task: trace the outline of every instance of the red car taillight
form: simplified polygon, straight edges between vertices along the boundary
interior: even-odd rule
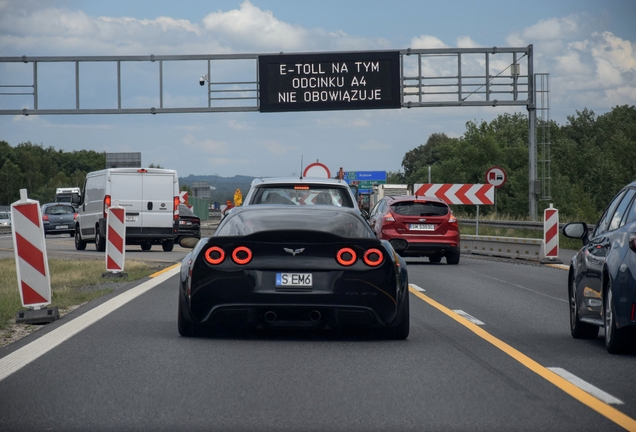
[[[449,226],[453,228],[458,229],[458,222],[456,218],[451,214],[451,215],[448,222]]]
[[[354,250],[350,248],[341,248],[336,255],[336,259],[339,264],[345,266],[351,266],[356,262],[357,256]]]
[[[390,212],[386,214],[383,219],[383,225],[389,225],[394,223],[395,222],[395,218],[393,214]]]
[[[42,217],[44,221],[49,221],[49,219],[48,215],[44,214]]]
[[[213,265],[217,265],[223,262],[225,258],[225,253],[223,249],[217,246],[214,246],[207,249],[205,253],[205,260],[209,263]]]
[[[378,249],[373,248],[366,251],[364,255],[364,261],[368,266],[375,267],[380,265],[383,261],[383,253]]]
[[[253,254],[252,256],[252,251],[248,248],[244,246],[240,246],[235,248],[232,254],[232,259],[235,263],[240,265],[244,265],[248,263],[252,260]]]
[[[111,197],[110,195],[106,195],[104,198],[103,205],[103,216],[105,220],[107,217],[108,209],[111,205]]]
[[[175,220],[175,221],[179,219],[179,207],[180,201],[179,196],[175,196],[173,200],[173,220]]]

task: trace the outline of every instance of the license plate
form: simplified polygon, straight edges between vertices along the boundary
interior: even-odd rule
[[[137,221],[137,217],[135,216],[128,216],[127,214],[126,219],[126,221],[129,222],[133,222]]]
[[[276,287],[312,287],[312,283],[313,279],[311,273],[276,273]]]
[[[55,229],[68,229],[68,225],[59,225],[55,227],[57,228]]]
[[[410,230],[415,230],[432,231],[435,229],[434,226],[434,224],[411,224],[410,226]]]

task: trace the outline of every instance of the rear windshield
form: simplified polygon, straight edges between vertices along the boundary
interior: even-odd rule
[[[242,236],[265,231],[294,230],[301,231],[305,230],[320,231],[348,238],[376,238],[366,222],[351,214],[338,211],[333,212],[305,211],[295,217],[289,217],[283,212],[270,209],[266,211],[254,211],[231,215],[216,231],[215,236]]]
[[[414,201],[412,202],[402,202],[396,203],[391,206],[392,211],[397,215],[410,216],[443,216],[449,213],[449,208],[446,204],[435,202],[420,202]]]
[[[196,216],[188,207],[184,205],[180,205],[179,208],[179,214],[185,216]]]
[[[251,204],[274,204],[297,205],[329,205],[343,207],[354,208],[354,204],[347,188],[340,188],[300,185],[274,185],[266,187],[258,187]]]
[[[68,214],[72,214],[76,212],[73,206],[59,205],[61,206],[55,206],[47,207],[45,211],[45,214],[56,215]]]

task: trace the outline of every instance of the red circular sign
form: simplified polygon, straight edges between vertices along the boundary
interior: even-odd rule
[[[330,172],[326,165],[319,162],[315,162],[308,165],[303,172],[303,177],[314,177],[327,178],[331,178]]]
[[[507,174],[503,168],[497,166],[493,166],[487,170],[486,175],[486,182],[490,184],[494,185],[495,188],[499,188],[503,186],[507,179]]]

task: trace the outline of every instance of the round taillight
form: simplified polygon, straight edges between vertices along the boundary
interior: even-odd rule
[[[214,246],[207,249],[205,253],[205,260],[209,263],[213,265],[217,265],[223,262],[225,258],[225,253],[223,249],[217,246]]]
[[[383,253],[379,249],[373,248],[366,251],[363,258],[366,265],[373,267],[378,266],[383,263]]]
[[[244,246],[240,246],[235,248],[232,254],[232,259],[235,263],[240,265],[244,265],[248,263],[252,260],[253,255],[250,249]]]
[[[338,251],[336,258],[338,263],[344,266],[349,266],[354,264],[357,258],[356,254],[354,250],[350,248],[343,248]]]

